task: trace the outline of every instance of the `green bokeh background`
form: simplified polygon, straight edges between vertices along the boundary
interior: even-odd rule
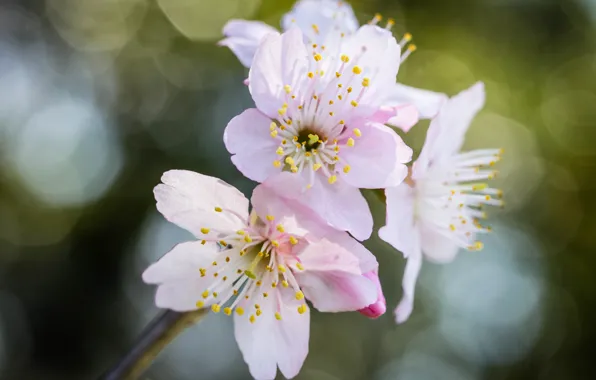
[[[153,305],[153,289],[140,281],[141,270],[177,243],[191,238],[187,233],[166,223],[155,210],[152,190],[163,171],[179,167],[219,177],[249,194],[255,185],[234,169],[221,139],[228,120],[253,104],[243,81],[247,72],[227,49],[215,46],[224,22],[231,18],[260,19],[276,27],[293,0],[30,0],[0,1],[0,379],[93,379],[125,352],[144,325],[159,312]],[[596,338],[596,237],[596,128],[596,0],[356,0],[351,3],[361,23],[378,13],[396,19],[395,36],[411,31],[418,49],[402,66],[398,79],[406,84],[454,94],[482,79],[486,84],[488,104],[470,128],[466,148],[505,148],[494,185],[505,190],[506,209],[490,211],[494,233],[485,239],[485,251],[462,254],[450,266],[425,265],[417,289],[416,309],[407,324],[395,325],[391,312],[401,296],[400,280],[405,263],[400,254],[374,236],[365,244],[378,256],[389,312],[378,320],[368,320],[359,314],[312,314],[310,354],[298,379],[590,379],[596,376],[591,348]],[[241,379],[250,378],[233,339],[231,320],[214,314],[180,338],[162,354],[143,379]],[[421,149],[428,123],[422,122],[403,138],[417,153]],[[366,193],[378,228],[384,219],[383,205],[374,195]]]

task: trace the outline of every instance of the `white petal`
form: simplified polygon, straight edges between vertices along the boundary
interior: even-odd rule
[[[308,43],[325,44],[331,33],[350,35],[358,29],[358,22],[350,5],[343,1],[329,0],[299,0],[295,4],[291,11],[284,15],[281,22],[283,30],[288,30],[295,25],[300,28],[304,34]],[[316,25],[316,29],[311,26]]]
[[[272,33],[279,34],[276,29],[260,21],[236,20],[229,20],[223,28],[223,34],[228,37],[218,43],[221,46],[228,46],[245,67],[250,67],[255,53],[261,41],[267,34]]]
[[[384,105],[391,106],[410,104],[414,105],[417,109],[420,118],[425,119],[430,119],[436,116],[440,108],[448,99],[447,95],[422,89],[412,87],[397,83],[396,83],[390,92],[389,92]]]
[[[447,263],[452,261],[456,256],[459,250],[459,246],[450,239],[428,228],[421,226],[421,242],[422,252],[427,260],[437,263]]]
[[[248,216],[248,201],[240,191],[220,179],[185,170],[171,170],[163,174],[162,179],[163,184],[157,185],[154,189],[154,194],[157,201],[157,208],[168,220],[193,233],[196,237],[201,237],[201,228],[205,227],[222,231],[235,231],[245,226],[245,222]],[[229,212],[215,212],[216,206],[236,213],[239,217],[234,216]]]
[[[143,280],[147,283],[155,284],[199,277],[199,268],[210,265],[213,261],[219,249],[214,243],[208,243],[204,245],[196,241],[182,243],[177,245],[156,262],[150,265],[144,272],[142,276]]]
[[[274,292],[260,303],[261,315],[255,318],[255,322],[251,323],[249,319],[251,314],[249,310],[242,316],[234,315],[234,326],[235,336],[245,361],[249,366],[250,373],[256,380],[271,380],[275,378],[277,366],[287,379],[297,375],[308,353],[309,330],[310,324],[310,313],[308,309],[305,313],[299,314],[297,309],[300,304],[289,289],[280,288],[278,292]],[[275,319],[275,312],[280,312],[281,320]]]
[[[386,225],[380,228],[378,233],[380,238],[388,243],[401,252],[406,258],[414,249],[414,236],[418,233],[415,229],[414,224],[414,191],[410,186],[404,183],[396,187],[385,189],[386,201]]]
[[[416,233],[414,240],[415,240],[413,249],[408,258],[402,282],[403,294],[402,298],[395,311],[396,322],[399,324],[405,322],[409,317],[413,309],[414,303],[415,288],[417,280],[421,267],[423,258],[420,249],[419,242],[420,236]]]
[[[484,84],[479,82],[468,89],[451,98],[443,104],[436,118],[432,120],[428,130],[426,139],[423,148],[417,161],[419,170],[424,170],[431,162],[438,162],[454,154],[460,150],[464,140],[465,135],[474,117],[484,107],[485,97]]]

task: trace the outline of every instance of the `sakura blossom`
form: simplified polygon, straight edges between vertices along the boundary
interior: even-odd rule
[[[143,281],[158,285],[155,300],[158,307],[181,311],[187,311],[210,307],[212,311],[234,317],[234,333],[240,349],[254,379],[274,379],[278,368],[287,379],[297,375],[308,353],[310,310],[306,300],[319,310],[325,312],[356,311],[377,302],[379,294],[377,284],[364,274],[377,270],[378,265],[373,255],[345,232],[341,232],[321,223],[320,219],[307,208],[288,207],[288,200],[276,196],[266,183],[257,186],[252,195],[253,210],[249,213],[249,201],[238,190],[219,179],[184,170],[172,170],[163,174],[162,181],[154,190],[158,210],[170,221],[194,234],[198,240],[179,244],[143,273]],[[274,180],[292,182],[296,179],[287,172]]]
[[[405,182],[398,186],[386,189],[387,212],[386,225],[379,230],[379,237],[402,252],[407,261],[402,283],[403,297],[395,311],[396,323],[406,322],[413,309],[416,281],[424,258],[434,263],[447,263],[453,260],[460,249],[475,251],[483,249],[483,244],[476,239],[478,234],[489,232],[490,228],[482,225],[479,220],[487,218],[482,206],[503,206],[501,191],[489,187],[485,180],[494,178],[497,173],[491,168],[501,159],[502,149],[486,149],[460,152],[466,132],[474,117],[483,107],[485,100],[484,84],[480,82],[447,101],[429,127],[425,143],[419,157],[413,165],[411,174]]]
[[[348,231],[359,240],[367,239],[372,232],[372,215],[358,188],[383,188],[399,185],[407,174],[406,163],[411,160],[412,151],[393,130],[382,124],[395,115],[395,109],[386,109],[378,101],[392,88],[399,66],[400,48],[393,36],[385,30],[371,25],[362,26],[349,40],[333,49],[320,49],[313,55],[306,49],[301,31],[295,27],[282,35],[268,34],[261,43],[249,73],[249,89],[256,105],[231,120],[224,133],[224,141],[235,165],[247,177],[260,183],[282,172],[294,173],[301,180],[299,200],[317,211],[328,223],[341,230]],[[404,121],[411,116],[405,113]]]
[[[357,32],[360,26],[352,8],[349,4],[343,1],[327,0],[298,0],[288,14],[282,15],[281,24],[282,31],[287,31],[296,26],[302,31],[307,48],[312,54],[316,54],[318,49],[333,49],[335,45],[341,44],[353,37]],[[223,29],[223,33],[226,38],[219,42],[219,46],[226,46],[233,52],[245,67],[251,67],[255,53],[265,36],[271,33],[278,34],[276,29],[260,21],[241,20],[235,19],[228,22]],[[416,88],[397,83],[393,77],[393,87],[379,101],[388,108],[399,106],[403,107],[402,114],[408,112],[412,117],[431,118],[435,116],[440,106],[448,98],[444,94]],[[403,51],[399,61],[404,62],[417,48],[412,42],[412,33],[406,33],[400,38],[399,47]],[[401,128],[407,131],[412,125],[405,124],[399,119],[388,119],[387,123]],[[367,24],[372,25],[381,25],[383,17],[377,13]],[[384,28],[390,32],[395,23],[392,18],[387,18]]]

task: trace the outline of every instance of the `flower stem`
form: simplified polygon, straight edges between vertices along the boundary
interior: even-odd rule
[[[146,370],[161,351],[170,343],[183,331],[187,328],[197,323],[208,314],[208,309],[201,309],[196,311],[181,313],[168,310],[163,312],[159,315],[144,329],[139,339],[128,353],[112,368],[97,379],[99,380],[136,380]]]

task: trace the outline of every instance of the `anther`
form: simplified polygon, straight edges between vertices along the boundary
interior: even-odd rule
[[[227,308],[224,308],[223,312],[225,312],[223,313],[229,316],[230,314],[231,316],[232,310],[230,307],[225,307]]]
[[[341,55],[341,61],[345,63],[348,63],[350,59],[349,58],[347,55]]]
[[[345,165],[343,169],[343,171],[346,175],[347,174],[350,172],[351,168],[349,165]]]
[[[337,180],[337,176],[335,175],[333,175],[328,178],[328,183],[330,184],[334,184]]]
[[[361,137],[362,135],[361,130],[357,128],[354,128],[353,130],[353,134],[357,137]]]
[[[215,207],[214,210],[216,212],[221,212],[223,211],[221,207]]]
[[[304,299],[304,295],[302,291],[297,291],[295,294],[295,296],[296,300],[300,300]]]
[[[275,160],[274,162],[273,160],[273,165],[275,168],[279,168],[281,166],[281,162],[279,160]]]
[[[289,240],[292,245],[296,245],[298,242],[298,241],[294,236],[290,236]]]
[[[202,228],[200,229],[201,233],[206,234],[208,234],[210,230],[209,228]]]
[[[204,301],[200,300],[196,302],[196,307],[198,308],[202,308],[204,305]]]
[[[282,147],[278,147],[276,151],[276,154],[283,156],[284,155],[284,151]]]
[[[300,270],[304,270],[304,266],[299,262],[297,264],[296,262],[296,267]]]
[[[211,308],[213,312],[217,313],[220,312],[220,305],[216,304],[213,304]]]
[[[277,137],[278,132],[276,131],[278,130],[273,130],[273,132],[272,130],[270,134],[273,138]]]
[[[238,315],[241,316],[244,314],[244,309],[241,307],[236,307],[236,309],[235,310]]]
[[[315,62],[316,60],[317,62],[321,60],[322,58],[322,56],[321,55],[317,53],[317,54],[314,55]]]
[[[353,147],[355,143],[354,139],[350,137],[351,138],[348,138],[346,145],[350,147]]]
[[[256,319],[254,315],[250,315],[249,320],[251,323],[254,323]]]
[[[370,84],[370,79],[367,77],[365,77],[362,81],[362,86],[364,87],[368,87]]]
[[[274,220],[274,216],[270,215],[266,215],[266,219],[269,221],[273,221]]]
[[[352,71],[354,74],[358,74],[362,73],[362,70],[360,66],[354,66],[352,70]]]
[[[276,227],[277,230],[282,233],[286,231],[285,230],[282,224],[278,224]]]
[[[275,316],[276,320],[281,320],[282,318],[280,313],[279,312],[275,312]]]

